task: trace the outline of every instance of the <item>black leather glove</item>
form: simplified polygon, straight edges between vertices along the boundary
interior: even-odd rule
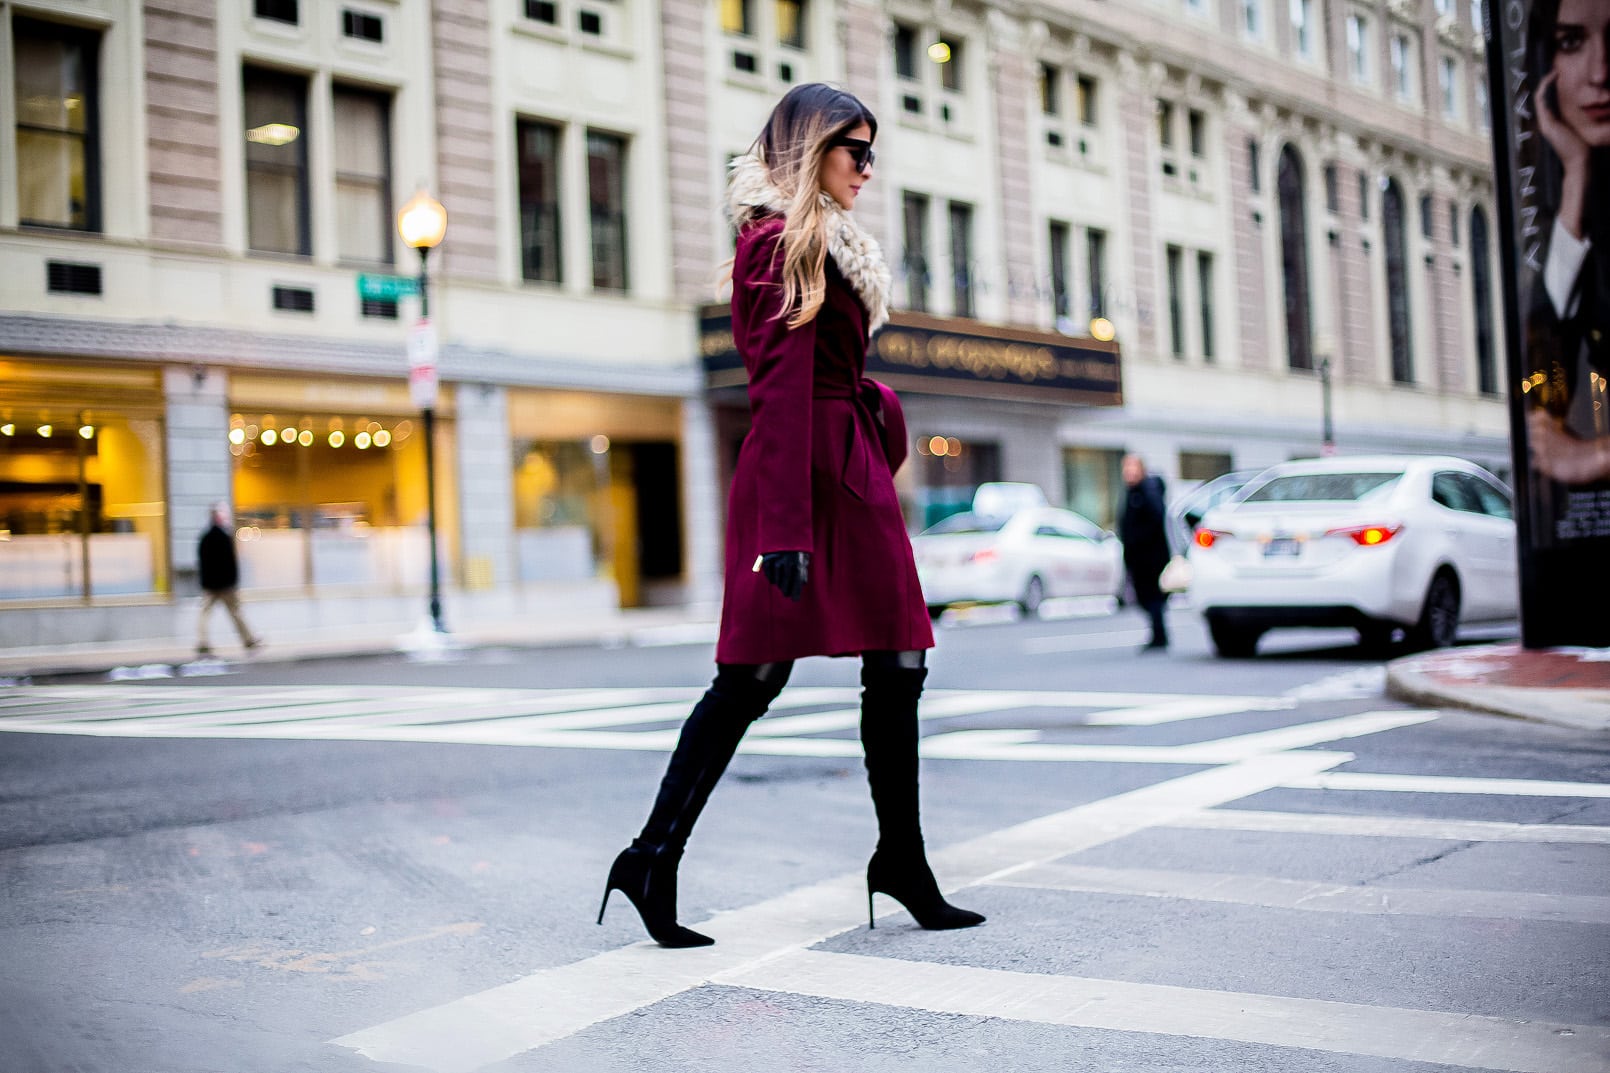
[[[798,601],[801,597],[803,588],[809,579],[809,569],[810,553],[798,551],[764,553],[759,560],[758,569],[788,599]]]

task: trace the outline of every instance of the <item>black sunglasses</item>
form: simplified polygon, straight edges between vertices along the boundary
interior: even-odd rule
[[[875,164],[876,154],[870,141],[848,137],[843,137],[838,139],[832,144],[836,147],[843,147],[849,150],[854,161],[858,172],[864,172]]]

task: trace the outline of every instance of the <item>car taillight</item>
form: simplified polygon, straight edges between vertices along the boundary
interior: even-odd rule
[[[1203,548],[1212,548],[1219,539],[1230,536],[1229,533],[1202,528],[1198,528],[1194,534],[1194,541],[1197,546]]]
[[[1385,544],[1401,531],[1401,525],[1390,526],[1376,525],[1369,525],[1334,529],[1327,531],[1326,536],[1348,536],[1359,546],[1370,547]]]
[[[969,557],[969,561],[975,563],[988,563],[996,561],[999,557],[999,550],[993,547],[987,547],[973,552]]]

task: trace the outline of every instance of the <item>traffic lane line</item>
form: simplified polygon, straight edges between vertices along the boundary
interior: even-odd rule
[[[717,937],[715,947],[667,952],[645,942],[555,968],[331,1040],[376,1061],[425,1066],[440,1073],[466,1073],[533,1049],[709,982],[715,975],[738,971],[810,946],[860,924],[864,904],[865,878],[860,872],[836,877],[691,926]],[[1345,761],[1349,754],[1308,752],[1260,757],[1179,777],[1033,820],[929,853],[948,890],[1009,875],[1202,809],[1261,792],[1291,778]],[[615,912],[633,912],[618,895]]]
[[[1199,901],[1277,909],[1339,913],[1524,920],[1610,925],[1610,897],[1462,889],[1430,889],[1372,886],[1298,880],[1270,876],[1149,869],[1116,868],[1052,863],[998,882],[1002,885],[1039,889]]]
[[[1287,784],[1285,788],[1300,789],[1345,790],[1497,796],[1528,796],[1594,798],[1610,798],[1610,784],[1525,779],[1371,773],[1365,772],[1326,772],[1312,775]]]
[[[714,984],[959,1015],[998,1018],[1086,1028],[1207,1038],[1518,1073],[1603,1073],[1605,1053],[1610,1052],[1610,1029],[1593,1025],[1576,1025],[1153,984],[1026,973],[802,949],[716,976]]]
[[[1541,842],[1610,844],[1610,826],[1559,824],[1525,824],[1500,821],[1432,819],[1428,818],[1322,813],[1304,813],[1226,809],[1212,809],[1177,820],[1169,826],[1181,828],[1441,839],[1452,841]]]

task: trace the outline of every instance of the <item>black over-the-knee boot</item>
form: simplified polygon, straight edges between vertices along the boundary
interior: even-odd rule
[[[933,930],[967,927],[984,922],[983,915],[951,905],[944,900],[926,859],[919,814],[918,757],[918,703],[928,670],[920,664],[921,653],[867,652],[862,669],[863,684],[861,730],[867,772],[879,828],[879,842],[867,870],[869,914],[872,918],[872,894],[882,892],[901,902],[923,928]]]
[[[764,714],[787,680],[792,663],[777,663],[761,665],[719,665],[714,681],[686,720],[649,816],[639,836],[613,861],[598,919],[601,924],[611,890],[620,890],[634,905],[651,937],[662,946],[677,948],[710,945],[715,940],[676,923],[677,869],[690,833],[716,783],[722,775],[750,724]]]

